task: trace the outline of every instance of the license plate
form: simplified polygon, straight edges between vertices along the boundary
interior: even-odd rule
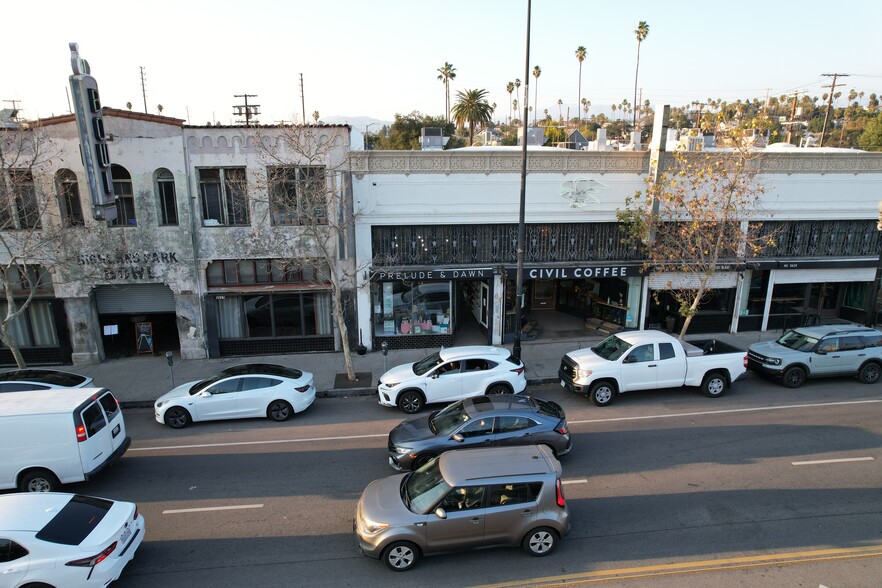
[[[132,530],[130,526],[124,529],[120,537],[120,544],[125,545],[128,539],[131,535],[132,534]]]
[[[566,387],[566,384],[564,380],[561,380],[560,382],[560,386],[564,388]]]

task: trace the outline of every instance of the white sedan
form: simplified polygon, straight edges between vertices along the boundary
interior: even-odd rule
[[[312,373],[272,364],[247,364],[228,368],[205,380],[187,383],[177,387],[156,400],[154,405],[156,421],[176,428],[183,428],[190,422],[239,418],[264,417],[277,421],[284,421],[294,414],[302,412],[314,402],[316,394]]]
[[[90,387],[93,381],[91,377],[58,370],[38,368],[11,369],[0,374],[0,392],[8,392],[38,390],[43,390],[57,388],[79,388]]]
[[[5,588],[16,588],[26,586],[54,586],[68,588],[102,587],[119,578],[124,567],[133,557],[144,536],[144,520],[133,503],[66,493],[17,493],[0,495],[0,583]]]

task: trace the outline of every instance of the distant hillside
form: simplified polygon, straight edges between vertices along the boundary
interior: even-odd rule
[[[373,133],[378,132],[383,125],[391,126],[392,121],[384,121],[370,117],[360,116],[321,116],[320,120],[325,123],[330,124],[348,124],[355,129],[364,133],[367,125],[371,125],[369,130]]]

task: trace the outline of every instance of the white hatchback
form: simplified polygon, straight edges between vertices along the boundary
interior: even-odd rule
[[[124,567],[133,557],[144,536],[145,524],[134,503],[65,493],[17,493],[0,496],[0,581],[3,587],[14,588],[26,586],[55,586],[70,588],[102,587],[119,578]]]
[[[451,402],[465,398],[487,394],[522,393],[526,387],[525,365],[520,361],[515,359],[509,349],[493,346],[464,346],[443,349],[415,363],[397,366],[383,374],[378,385],[379,404],[386,406],[396,406],[405,413],[412,414],[420,411],[426,403]]]
[[[183,384],[160,397],[154,403],[155,419],[174,428],[181,428],[194,421],[240,418],[265,417],[277,421],[285,421],[291,416],[307,409],[316,399],[316,390],[312,373],[272,364],[245,364],[228,368],[205,380]]]

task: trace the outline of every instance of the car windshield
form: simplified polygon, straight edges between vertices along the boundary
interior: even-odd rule
[[[189,390],[189,395],[194,395],[211,385],[220,380],[229,377],[229,373],[221,372],[220,373],[198,382],[192,386]]]
[[[779,344],[791,349],[806,352],[810,351],[815,347],[818,342],[818,339],[798,332],[793,329],[775,341]]]
[[[403,479],[401,491],[405,505],[413,512],[419,514],[425,514],[442,498],[448,494],[452,487],[445,482],[438,466],[438,457],[431,460]]]
[[[437,352],[413,364],[412,368],[415,374],[419,376],[423,375],[436,366],[443,362],[438,352]]]
[[[430,419],[429,424],[430,428],[435,435],[449,435],[458,427],[463,423],[469,420],[470,416],[464,410],[463,402],[461,401],[450,405],[436,414]]]
[[[620,357],[632,347],[632,345],[614,335],[603,340],[596,346],[591,348],[592,351],[602,358],[612,361],[616,360]]]

